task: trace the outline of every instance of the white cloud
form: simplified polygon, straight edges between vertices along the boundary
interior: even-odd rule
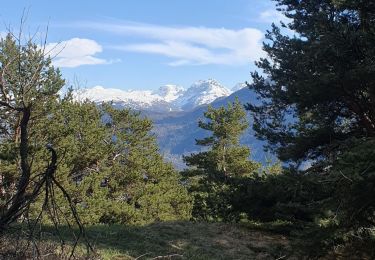
[[[93,40],[87,39],[76,38],[72,38],[72,39],[58,43],[51,43],[47,44],[45,49],[45,53],[49,55],[53,58],[53,65],[60,67],[67,67],[71,68],[76,67],[83,65],[88,65],[107,64],[112,62],[104,59],[98,58],[93,55],[102,52],[102,46]]]
[[[288,18],[282,13],[281,12],[274,9],[268,9],[270,10],[266,10],[260,13],[259,18],[262,22],[269,23],[273,23],[278,24],[281,20],[283,23],[287,23],[290,22],[290,19]]]
[[[0,31],[0,39],[5,39],[8,34],[8,32],[4,31]]]
[[[79,23],[77,26],[100,30],[118,34],[127,37],[132,40],[136,39],[136,43],[112,46],[112,48],[129,52],[148,53],[162,55],[174,59],[168,64],[172,66],[212,64],[239,65],[248,64],[253,61],[259,59],[263,54],[262,47],[263,33],[259,30],[251,28],[246,28],[235,30],[220,28],[192,27],[177,27],[159,26],[147,24],[127,23],[123,24],[93,23]]]

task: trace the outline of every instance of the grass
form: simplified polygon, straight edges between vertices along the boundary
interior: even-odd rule
[[[210,223],[178,222],[164,222],[143,226],[128,226],[114,225],[108,226],[102,225],[86,227],[87,233],[94,247],[99,259],[189,259],[289,259],[292,254],[289,240],[283,235],[257,230],[238,224]],[[50,244],[57,244],[57,237],[52,235],[53,229],[49,227],[44,227],[43,245],[48,248],[51,248]],[[63,237],[67,240],[73,241],[68,234],[68,229],[64,228],[61,231]],[[84,245],[80,243],[78,251],[82,253],[84,249]],[[59,250],[56,246],[55,250]]]
[[[366,244],[362,243],[358,245],[352,243],[347,246],[341,246],[332,251],[325,251],[315,243],[317,238],[323,239],[325,234],[310,233],[314,230],[294,226],[290,223],[278,221],[267,223],[249,222],[237,224],[219,223],[199,223],[184,221],[177,222],[163,222],[142,226],[105,225],[87,226],[86,231],[95,250],[95,254],[90,254],[89,258],[85,253],[85,244],[82,240],[76,249],[75,259],[112,259],[116,260],[135,259],[221,259],[319,259],[323,260],[334,259],[374,259],[373,239]],[[64,226],[59,229],[61,235],[66,243],[62,248],[61,243],[55,229],[50,226],[43,226],[38,233],[39,237],[35,240],[37,247],[33,246],[27,238],[27,232],[24,225],[18,225],[0,237],[0,259],[36,259],[36,255],[41,259],[68,259],[74,239],[71,230]],[[38,247],[39,254],[35,253]]]

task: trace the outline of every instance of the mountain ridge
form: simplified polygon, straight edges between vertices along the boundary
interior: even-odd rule
[[[176,168],[182,169],[187,166],[183,163],[183,156],[200,151],[202,147],[196,146],[195,140],[206,137],[209,133],[198,127],[198,121],[204,118],[204,113],[209,105],[215,108],[226,105],[237,99],[244,105],[248,103],[257,104],[256,95],[249,90],[246,83],[238,83],[230,90],[215,80],[214,79],[196,81],[187,90],[180,86],[171,84],[163,86],[156,90],[152,91],[148,90],[144,91],[126,91],[115,89],[106,89],[102,87],[96,87],[92,88],[87,92],[75,92],[75,98],[79,100],[77,95],[83,94],[84,99],[88,99],[97,103],[107,102],[111,102],[115,107],[120,108],[128,107],[138,111],[143,115],[151,119],[154,125],[153,132],[155,135],[161,151],[165,159],[173,163]],[[271,158],[263,149],[265,142],[256,139],[251,124],[252,119],[249,113],[247,113],[248,120],[250,124],[248,128],[241,138],[241,144],[249,146],[252,152],[251,159],[264,162]]]
[[[159,112],[178,111],[186,111],[191,110],[199,106],[209,104],[219,98],[226,97],[234,93],[214,79],[209,79],[207,80],[200,80],[193,83],[190,87],[186,89],[181,86],[172,84],[165,85],[154,91],[148,90],[125,90],[110,88],[105,88],[101,86],[96,86],[92,88],[83,89],[74,91],[73,96],[75,100],[82,101],[87,99],[96,103],[111,102],[117,107],[127,107],[138,110],[150,110]]]

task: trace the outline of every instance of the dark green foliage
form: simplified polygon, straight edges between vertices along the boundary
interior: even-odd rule
[[[317,182],[314,176],[306,175],[293,171],[289,171],[281,174],[270,174],[258,176],[251,179],[249,178],[238,180],[236,193],[233,196],[233,204],[235,209],[241,213],[245,213],[248,219],[269,222],[278,220],[296,222],[305,222],[314,221],[314,218],[321,214],[323,209],[320,204],[321,200],[327,198],[331,190],[327,191],[322,187],[321,183]]]
[[[347,227],[364,229],[369,228],[373,228],[375,224],[375,159],[375,138],[365,138],[361,139],[354,139],[348,140],[342,148],[344,150],[335,163],[331,170],[331,174],[334,179],[334,194],[333,199],[338,208],[335,217],[337,217],[342,225]]]
[[[250,154],[250,149],[239,144],[239,138],[248,126],[246,119],[246,113],[237,99],[233,104],[228,104],[227,108],[223,107],[216,109],[210,107],[204,114],[206,121],[199,121],[199,127],[211,132],[211,136],[200,140],[196,140],[197,145],[209,148],[207,151],[191,155],[185,158],[187,165],[196,167],[198,171],[205,171],[213,179],[217,178],[219,179],[242,176],[251,175],[253,171],[259,168],[257,164],[249,160]]]
[[[374,151],[374,138],[367,138],[359,139],[353,138],[345,142],[340,148],[340,155],[331,166],[312,168],[304,172],[289,169],[280,174],[271,174],[259,175],[253,178],[244,178],[237,180],[235,192],[231,194],[232,214],[246,216],[246,219],[269,223],[282,221],[292,225],[287,231],[288,235],[297,238],[296,248],[311,256],[323,256],[328,252],[333,250],[350,258],[356,251],[365,259],[375,256],[375,252],[370,245],[374,243],[375,206]]]
[[[265,74],[252,73],[254,83],[249,86],[258,96],[261,101],[260,105],[250,104],[246,107],[254,113],[254,128],[258,137],[268,141],[270,149],[276,152],[280,159],[295,166],[280,175],[270,175],[250,180],[238,190],[245,199],[246,203],[239,203],[239,208],[251,218],[262,220],[283,219],[308,227],[304,232],[310,243],[309,248],[320,247],[331,250],[333,244],[360,245],[364,247],[366,241],[374,241],[374,154],[373,149],[375,133],[375,48],[375,5],[373,1],[331,0],[276,0],[280,10],[290,19],[290,23],[281,25],[295,32],[293,36],[283,34],[281,29],[274,25],[267,34],[264,49],[268,55],[256,64]],[[300,165],[309,160],[312,165],[302,172]]]
[[[149,223],[155,221],[186,219],[190,218],[191,200],[186,190],[179,182],[178,175],[170,164],[164,162],[160,154],[154,137],[151,133],[152,125],[151,121],[130,110],[115,110],[109,105],[98,106],[89,102],[74,102],[71,89],[62,98],[58,93],[65,83],[60,74],[50,63],[50,59],[44,56],[41,48],[31,43],[20,47],[11,35],[0,42],[0,61],[1,65],[0,94],[0,216],[10,208],[4,204],[18,189],[17,183],[22,178],[26,179],[27,186],[22,196],[28,197],[47,166],[49,155],[45,148],[47,144],[57,151],[58,160],[55,177],[65,188],[71,196],[83,223]],[[61,219],[71,218],[69,206],[61,192],[54,193],[59,209],[53,213]],[[29,217],[34,218],[39,214],[44,198],[40,197],[30,208]],[[31,115],[26,126],[27,136],[20,134],[21,123],[27,111]],[[15,66],[13,61],[20,59],[20,66]],[[27,141],[26,146],[22,144],[22,138]],[[21,156],[19,150],[26,152]],[[19,173],[22,166],[26,169]]]
[[[239,138],[248,125],[246,121],[246,114],[241,104],[237,100],[232,104],[228,104],[228,108],[222,107],[216,109],[209,107],[207,112],[205,112],[206,121],[200,121],[198,126],[211,132],[210,136],[201,140],[197,140],[197,144],[208,149],[202,152],[185,157],[185,161],[191,168],[182,172],[183,176],[187,177],[190,186],[190,190],[194,196],[193,217],[198,219],[211,220],[229,220],[236,219],[240,216],[233,215],[231,202],[231,198],[235,188],[232,184],[233,180],[240,177],[250,176],[259,169],[259,165],[249,159],[250,155],[250,149],[239,145]]]
[[[256,72],[252,74],[254,83],[249,87],[255,91],[262,100],[262,105],[256,106],[250,104],[248,108],[255,113],[255,121],[254,128],[260,138],[268,140],[271,148],[277,152],[280,158],[285,161],[297,161],[303,159],[320,159],[332,156],[332,152],[341,141],[353,136],[359,137],[375,136],[375,67],[374,63],[375,51],[373,47],[375,43],[375,4],[371,1],[349,1],[315,0],[311,1],[277,0],[280,7],[292,21],[287,27],[295,31],[295,36],[283,35],[278,27],[273,26],[266,36],[267,40],[263,46],[269,57],[260,60],[256,65],[264,71],[264,76]]]
[[[150,133],[153,124],[147,119],[141,118],[138,113],[128,110],[115,110],[109,104],[99,108],[91,103],[76,103],[68,98],[55,103],[55,107],[49,107],[49,117],[39,127],[40,138],[52,144],[63,156],[57,170],[58,177],[69,191],[76,204],[83,223],[89,224],[102,223],[147,223],[155,221],[185,219],[190,217],[190,199],[185,188],[178,183],[178,176],[170,164],[165,163],[159,154],[155,139]]]
[[[107,212],[104,213],[101,221],[110,223],[114,222],[127,223],[148,223],[152,221],[164,221],[190,218],[190,199],[185,188],[179,183],[178,176],[171,165],[164,162],[162,157],[158,152],[155,137],[151,134],[152,124],[150,120],[141,118],[138,113],[133,112],[129,110],[115,110],[109,106],[105,106],[103,112],[110,117],[106,125],[108,136],[108,142],[112,143],[109,162],[110,172],[104,177],[108,184],[109,196],[113,203],[107,206]]]
[[[50,59],[46,58],[41,47],[31,41],[15,40],[13,35],[9,33],[6,37],[0,40],[0,154],[2,159],[0,177],[0,233],[5,229],[27,210],[28,206],[33,200],[38,188],[34,181],[33,169],[35,145],[29,138],[34,134],[30,128],[36,125],[46,114],[43,107],[57,98],[58,92],[64,84],[59,71],[52,66]],[[45,166],[39,173],[45,171]]]

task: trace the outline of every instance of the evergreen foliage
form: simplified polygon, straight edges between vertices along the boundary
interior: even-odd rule
[[[53,67],[49,58],[45,57],[42,48],[29,42],[24,48],[10,35],[0,43],[0,60],[2,67],[1,97],[0,162],[0,184],[1,210],[0,215],[7,211],[7,202],[19,189],[17,183],[23,178],[19,170],[23,160],[27,170],[25,196],[29,195],[38,176],[47,168],[49,155],[45,148],[47,144],[57,150],[58,162],[54,177],[61,183],[71,196],[74,203],[83,222],[92,224],[99,223],[149,223],[155,221],[189,219],[191,210],[191,200],[186,190],[179,182],[178,174],[169,163],[165,163],[159,151],[154,137],[151,133],[152,125],[151,121],[128,109],[115,110],[108,103],[101,106],[88,102],[74,102],[71,89],[63,97],[58,94],[65,84],[58,70]],[[64,198],[64,194],[56,192],[55,196],[61,210],[58,214],[62,218],[72,218],[69,214],[70,209]],[[27,127],[27,137],[23,137],[19,129],[25,112],[18,107],[31,112]],[[41,197],[31,208],[29,217],[36,218],[43,202]],[[21,138],[27,138],[27,148],[22,150]],[[20,59],[20,67],[14,65],[14,59]],[[19,150],[26,151],[24,155],[20,157]]]
[[[26,210],[33,199],[33,195],[39,189],[34,185],[33,177],[35,148],[36,144],[31,141],[31,136],[36,133],[31,130],[41,119],[46,116],[44,106],[56,99],[59,91],[64,84],[59,71],[52,66],[50,59],[45,57],[42,48],[30,41],[21,44],[22,39],[16,39],[10,34],[0,40],[0,122],[0,158],[5,159],[1,164],[4,168],[0,175],[1,179],[0,232],[16,220]],[[41,172],[45,171],[45,166]]]
[[[189,169],[182,171],[182,180],[170,163],[164,162],[152,133],[152,121],[129,109],[118,110],[107,104],[98,105],[88,102],[75,102],[69,89],[64,97],[59,94],[65,83],[59,71],[51,65],[51,60],[45,56],[41,47],[30,42],[23,46],[10,35],[0,41],[0,231],[22,215],[36,183],[48,165],[49,155],[44,146],[54,147],[59,157],[54,177],[67,189],[84,224],[143,224],[159,221],[185,220],[228,221],[251,220],[264,222],[285,221],[303,229],[303,236],[310,238],[310,248],[321,247],[328,250],[334,244],[374,243],[375,228],[375,81],[375,4],[368,0],[274,0],[291,22],[281,26],[294,31],[293,37],[275,25],[267,34],[264,49],[268,56],[256,63],[263,73],[252,73],[254,83],[249,86],[257,95],[261,103],[246,105],[254,117],[254,129],[259,138],[268,141],[268,148],[275,152],[287,167],[282,170],[280,163],[263,167],[250,159],[250,149],[240,145],[239,139],[248,126],[245,110],[238,100],[220,108],[209,107],[198,126],[210,133],[208,137],[195,141],[203,151],[183,157]],[[63,193],[56,191],[55,197],[59,205],[61,218],[72,218]],[[40,198],[32,203],[26,217],[37,218],[44,201]]]
[[[151,133],[152,125],[151,121],[128,109],[117,110],[106,104],[98,108],[94,103],[74,103],[69,97],[56,103],[55,109],[50,108],[49,116],[44,123],[39,125],[41,137],[56,147],[63,156],[57,170],[57,176],[62,181],[76,203],[82,222],[88,224],[105,223],[109,224],[116,223],[129,224],[171,220],[186,219],[190,218],[191,202],[186,190],[179,182],[177,174],[171,165],[164,162],[158,151],[155,138]]]
[[[286,34],[275,24],[267,34],[264,49],[268,55],[255,64],[265,73],[252,72],[253,84],[249,85],[261,101],[260,105],[248,104],[247,108],[254,113],[254,129],[258,137],[268,141],[268,148],[276,152],[279,158],[290,166],[283,174],[251,180],[238,189],[247,203],[238,205],[251,218],[263,220],[286,220],[301,224],[306,227],[315,227],[305,232],[306,238],[315,243],[310,244],[310,248],[321,247],[325,249],[332,249],[332,244],[342,244],[353,245],[359,242],[361,248],[373,256],[375,252],[365,247],[365,241],[373,242],[375,209],[374,208],[373,147],[375,132],[375,52],[373,47],[375,43],[375,6],[373,1],[331,0],[275,0],[290,22],[281,26],[293,31],[295,35]],[[312,165],[303,170],[302,164]]]
[[[198,219],[213,220],[231,220],[239,216],[233,215],[231,201],[231,195],[234,191],[232,185],[233,179],[252,176],[259,168],[259,164],[250,160],[250,149],[239,144],[239,139],[242,133],[248,126],[246,119],[246,113],[237,99],[233,104],[215,109],[210,106],[204,114],[206,121],[201,120],[198,124],[201,128],[211,132],[211,136],[196,141],[197,145],[203,146],[208,150],[185,157],[184,160],[190,168],[182,173],[188,179],[191,191],[194,195],[193,217]]]
[[[308,159],[316,160],[331,157],[341,141],[353,136],[360,137],[375,136],[375,90],[374,63],[375,51],[373,47],[375,43],[375,4],[371,1],[351,1],[315,0],[311,1],[277,0],[279,7],[291,21],[286,27],[294,31],[294,36],[284,34],[275,24],[267,34],[264,49],[269,56],[257,62],[257,66],[264,71],[264,75],[254,72],[252,76],[254,81],[250,86],[262,100],[262,105],[251,105],[247,106],[255,115],[254,129],[259,137],[269,142],[269,147],[276,151],[283,161],[296,161]]]

